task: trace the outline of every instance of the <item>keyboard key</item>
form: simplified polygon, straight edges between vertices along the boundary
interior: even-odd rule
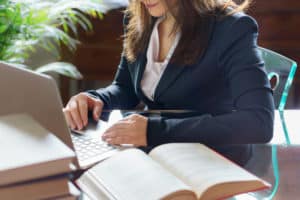
[[[95,138],[79,136],[71,135],[72,140],[74,144],[75,149],[77,153],[79,160],[84,160],[104,153],[114,149],[115,148],[99,138],[99,140],[95,139]]]

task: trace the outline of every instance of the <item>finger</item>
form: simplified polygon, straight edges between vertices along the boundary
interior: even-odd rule
[[[79,113],[77,102],[74,100],[75,101],[71,101],[70,104],[70,110],[72,118],[75,123],[76,126],[80,131],[83,127],[82,120]]]
[[[106,142],[112,145],[116,145],[127,144],[131,144],[132,142],[129,137],[114,137],[116,138],[111,138],[106,140]]]
[[[88,107],[87,103],[85,99],[78,99],[77,102],[79,109],[79,113],[80,115],[84,126],[87,126],[88,122]]]
[[[88,108],[93,110],[93,117],[95,121],[98,121],[101,113],[102,111],[103,106],[103,102],[101,100],[88,96],[87,97]]]
[[[71,115],[70,111],[65,108],[63,110],[65,117],[66,120],[68,125],[71,129],[75,129],[75,127],[76,127]]]
[[[106,130],[103,134],[102,137],[104,139],[111,138],[119,136],[121,136],[125,135],[125,131],[126,129],[119,128],[117,129]]]
[[[100,117],[100,115],[102,111],[102,106],[100,105],[95,105],[94,109],[93,110],[93,117],[95,121],[98,121]]]
[[[118,131],[117,130],[114,130],[110,131],[106,131],[104,134],[103,132],[102,139],[105,140],[109,138],[113,138],[118,136]]]
[[[105,131],[102,135],[102,139],[104,139],[116,137],[121,136],[130,136],[130,131],[131,129],[127,126],[120,126],[111,128],[110,129]]]
[[[103,134],[104,135],[114,134],[114,132],[118,131],[122,132],[123,131],[125,132],[126,129],[130,129],[130,127],[131,123],[129,122],[124,121],[120,121],[118,122],[107,129]]]

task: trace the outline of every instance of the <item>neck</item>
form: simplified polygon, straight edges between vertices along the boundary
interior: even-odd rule
[[[160,24],[160,28],[161,28],[166,32],[171,33],[173,30],[175,25],[175,21],[176,22],[174,17],[170,14],[166,14],[166,15],[163,20]]]

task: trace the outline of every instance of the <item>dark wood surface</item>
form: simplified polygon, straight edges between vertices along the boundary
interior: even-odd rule
[[[300,1],[296,0],[275,0],[271,1],[263,0],[255,0],[248,13],[254,17],[257,21],[259,25],[260,29],[259,41],[259,45],[273,50],[290,58],[294,60],[299,64],[300,60]],[[290,92],[290,96],[287,107],[290,108],[295,108],[300,107],[300,71],[298,69],[294,80],[294,84]]]
[[[119,10],[113,10],[105,15],[104,20],[93,20],[93,22],[95,29],[93,33],[85,33],[82,31],[79,38],[82,41],[74,55],[65,53],[64,60],[70,61],[76,65],[83,74],[86,80],[97,80],[108,81],[112,80],[115,72],[119,63],[122,47],[122,40],[121,35],[123,34],[122,23],[123,13]],[[300,63],[300,0],[274,0],[271,2],[267,0],[256,0],[249,10],[249,14],[253,16],[257,21],[260,28],[259,45],[271,49],[289,57]],[[294,86],[292,87],[288,101],[287,107],[292,108],[300,107],[300,70],[298,70],[294,81]],[[63,94],[64,100],[69,98],[66,92],[68,86],[68,82],[65,78],[62,82]]]
[[[120,60],[122,49],[122,41],[123,27],[122,23],[123,17],[123,13],[121,9],[111,11],[104,15],[104,19],[91,19],[94,28],[93,32],[88,33],[82,30],[79,31],[79,39],[81,42],[74,54],[63,48],[63,60],[75,64],[84,77],[83,81],[78,81],[77,88],[78,91],[88,89],[92,89],[85,86],[78,87],[84,83],[99,80],[105,82],[112,81]],[[70,88],[70,81],[68,78],[62,77],[60,87],[61,89],[61,93],[64,104],[67,102],[71,95]]]
[[[123,14],[121,10],[113,10],[105,15],[103,19],[91,19],[94,26],[93,32],[87,33],[81,30],[79,35],[79,39],[82,43],[78,47],[74,55],[69,54],[65,55],[64,59],[72,61],[79,69],[88,80],[112,80],[113,77],[119,63],[120,57],[122,50],[122,40],[123,28],[122,24]]]

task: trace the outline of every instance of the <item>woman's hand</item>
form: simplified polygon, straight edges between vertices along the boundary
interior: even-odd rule
[[[86,126],[87,126],[88,122],[88,110],[92,110],[93,112],[93,117],[95,121],[99,121],[98,120],[102,111],[103,105],[104,105],[102,101],[98,99],[94,98],[90,96],[86,93],[79,93],[79,94],[72,97],[69,101],[66,106],[63,110],[66,120],[70,128],[75,130],[76,129],[80,130]]]
[[[147,146],[147,127],[148,119],[145,117],[141,115],[135,114],[133,114],[119,121],[112,126],[108,129],[105,132],[101,138],[110,144],[116,145],[127,144],[131,144],[138,147],[139,146]]]

